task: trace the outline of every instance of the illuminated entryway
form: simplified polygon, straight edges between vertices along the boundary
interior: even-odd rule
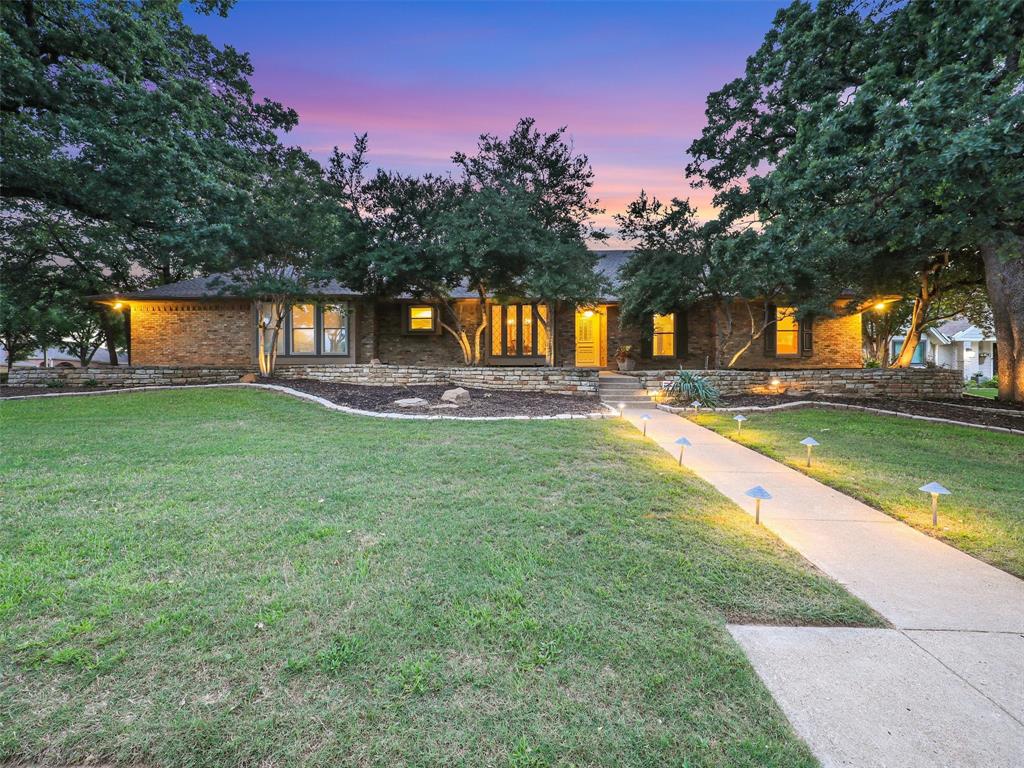
[[[607,366],[607,310],[604,306],[600,307],[577,309],[575,315],[575,366],[580,367],[601,368]]]

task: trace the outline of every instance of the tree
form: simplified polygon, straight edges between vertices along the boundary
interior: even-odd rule
[[[27,358],[38,346],[39,336],[46,336],[52,319],[49,315],[53,304],[53,297],[56,292],[56,283],[53,271],[34,258],[5,251],[0,254],[0,342],[6,351],[8,372],[13,367],[14,363]]]
[[[229,46],[219,48],[186,25],[177,1],[99,0],[83,4],[64,0],[13,0],[0,4],[0,77],[4,85],[0,100],[0,143],[4,173],[0,196],[7,243],[23,251],[36,248],[44,259],[61,258],[61,266],[79,272],[91,293],[128,290],[190,277],[221,256],[225,237],[265,154],[278,145],[277,133],[295,125],[296,114],[274,102],[255,100],[249,81],[253,69],[247,57]],[[194,0],[191,4],[201,13],[226,13],[232,0]],[[114,364],[119,323],[102,318]],[[46,235],[45,247],[37,248],[39,232]]]
[[[1001,397],[1024,398],[1024,220],[1020,190],[1024,176],[1024,93],[1020,54],[1024,39],[1024,6],[1017,0],[976,1],[916,0],[900,5],[881,1],[872,6],[835,0],[814,5],[798,2],[779,12],[761,48],[749,59],[745,74],[708,98],[708,127],[691,147],[690,171],[717,190],[716,200],[730,216],[756,215],[767,233],[776,229],[774,240],[825,255],[821,284],[836,291],[840,280],[863,293],[878,286],[918,285],[911,329],[898,363],[908,363],[931,301],[942,294],[944,274],[953,267],[977,281],[983,268],[999,344]]]
[[[223,273],[213,281],[223,292],[235,296],[245,296],[254,299],[258,326],[258,360],[261,377],[271,376],[275,368],[279,338],[286,312],[291,304],[315,298],[322,293],[326,282],[325,267],[329,261],[337,266],[343,260],[338,256],[347,252],[353,232],[350,215],[333,195],[318,163],[298,148],[274,150],[267,158],[263,173],[256,177],[249,201],[240,212],[228,251],[219,267]]]
[[[552,306],[558,302],[585,304],[597,300],[602,281],[594,269],[597,257],[586,249],[586,239],[602,239],[605,234],[593,226],[592,217],[601,211],[590,195],[594,175],[585,155],[578,155],[564,139],[565,127],[550,133],[537,132],[533,119],[523,118],[508,138],[482,134],[475,154],[454,153],[457,178],[429,175],[415,177],[379,171],[368,181],[364,179],[366,139],[359,136],[351,153],[334,151],[328,173],[339,198],[360,222],[359,246],[334,273],[348,286],[378,298],[409,294],[437,302],[443,310],[442,328],[456,340],[467,365],[479,364],[483,358],[482,342],[488,321],[484,308],[488,297],[537,299]],[[456,310],[455,289],[471,290],[480,301],[473,323]],[[549,328],[548,362],[553,361],[553,331]]]
[[[755,312],[753,301],[764,300],[765,306],[786,293],[790,278],[789,265],[778,251],[758,246],[758,233],[752,230],[730,231],[720,219],[701,224],[688,200],[674,199],[667,205],[642,193],[628,207],[626,213],[615,216],[621,235],[637,243],[622,269],[621,320],[647,329],[651,314],[664,314],[692,306],[700,301],[709,301],[713,308],[712,347],[714,368],[734,366],[740,358],[777,320],[765,311]],[[726,361],[727,348],[738,338],[742,342]]]

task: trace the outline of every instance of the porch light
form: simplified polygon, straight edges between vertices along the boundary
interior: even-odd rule
[[[644,414],[640,417],[643,423],[643,435],[646,436],[647,432],[647,423],[651,418],[650,414]]]
[[[931,494],[932,510],[932,523],[933,527],[937,527],[937,513],[938,499],[940,495],[951,495],[950,491],[937,482],[932,482],[918,488],[921,491]]]
[[[874,309],[879,312],[880,312],[884,311],[886,307],[886,303],[884,302],[879,302],[874,305]]]
[[[740,434],[742,429],[742,423],[746,421],[748,418],[741,414],[737,414],[734,418],[737,424],[737,434]]]
[[[760,524],[760,506],[761,500],[768,500],[772,499],[772,495],[765,489],[762,486],[758,485],[746,491],[745,495],[754,499],[755,501],[755,524]]]
[[[811,468],[811,455],[812,447],[820,445],[813,437],[809,436],[799,442],[806,447],[806,466]]]
[[[123,307],[123,303],[119,301],[115,302],[112,308],[116,311],[121,310]]]
[[[680,436],[675,442],[676,445],[680,446],[679,453],[678,462],[680,466],[682,466],[683,454],[686,446],[690,446],[693,444],[684,436]]]
[[[585,310],[582,314],[584,318],[588,319],[592,318],[594,314],[593,310]]]

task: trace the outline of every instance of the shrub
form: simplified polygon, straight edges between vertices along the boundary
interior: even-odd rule
[[[873,369],[882,367],[880,361],[874,359],[870,359],[864,362],[864,368],[869,368]]]
[[[83,387],[92,388],[99,386],[99,381],[94,378],[83,380],[82,385]]]
[[[999,382],[997,375],[981,383],[981,386],[985,388],[998,388]]]
[[[721,401],[721,395],[717,388],[705,378],[690,371],[680,368],[669,382],[665,385],[664,390],[672,401],[681,404],[689,404],[694,401],[699,401],[704,407],[716,407]]]
[[[60,379],[49,379],[45,381],[44,386],[48,388],[60,388],[64,387],[64,382]]]

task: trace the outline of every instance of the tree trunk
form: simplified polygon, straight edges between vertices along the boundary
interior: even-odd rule
[[[110,366],[119,366],[115,337],[111,325],[108,321],[104,321],[103,326],[103,333],[105,342],[105,346],[108,354]]]
[[[898,368],[909,368],[919,342],[927,312],[934,295],[929,284],[930,273],[925,273],[919,276],[919,293],[915,298],[906,334],[897,359],[893,362],[891,367]]]
[[[981,247],[987,287],[997,342],[998,360],[999,400],[1024,401],[1024,238],[1016,237],[1015,248],[1006,259],[998,247],[992,244]]]

